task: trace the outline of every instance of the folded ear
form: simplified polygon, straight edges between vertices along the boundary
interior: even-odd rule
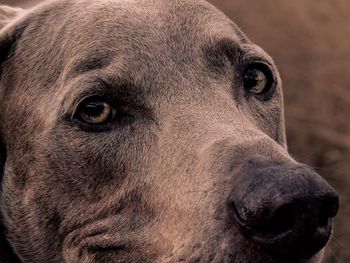
[[[21,29],[15,26],[17,25],[21,25],[21,23],[20,22],[16,23],[20,19],[21,15],[25,12],[23,9],[0,5],[0,64],[7,57],[9,49],[15,40],[18,34]]]
[[[8,6],[0,5],[0,28],[2,28],[7,24],[10,22],[22,12],[23,12],[23,9],[19,8],[10,7]]]
[[[23,9],[0,5],[0,90],[1,88],[1,81],[2,77],[1,74],[3,61],[7,58],[12,47],[15,43],[16,39],[18,38],[23,27],[19,21],[21,16],[24,12]],[[3,221],[2,214],[2,200],[0,194],[0,263],[15,263],[20,262],[16,256],[9,243],[6,238],[6,225]],[[0,193],[1,195],[2,191],[2,184],[4,172],[4,167],[6,160],[6,148],[1,136],[2,132],[0,127]],[[1,97],[0,102],[1,104]],[[1,121],[1,115],[0,118]]]

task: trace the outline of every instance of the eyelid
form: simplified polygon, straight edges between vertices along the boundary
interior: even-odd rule
[[[245,65],[243,75],[245,71],[250,68],[255,67],[262,71],[266,76],[268,79],[269,77],[272,83],[270,84],[276,84],[277,86],[277,80],[278,80],[273,67],[268,61],[262,60],[254,60]]]
[[[69,115],[69,119],[72,119],[77,110],[79,106],[82,102],[90,97],[96,96],[101,97],[106,97],[106,90],[105,86],[103,82],[98,80],[96,82],[96,80],[92,82],[90,80],[89,82],[73,83],[68,88],[71,92],[67,93],[62,102],[61,107],[63,110],[63,115],[68,117]],[[84,90],[78,90],[76,87],[79,86],[84,86]]]
[[[104,96],[94,95],[90,95],[86,94],[79,99],[81,100],[77,100],[73,105],[72,111],[70,115],[70,120],[73,121],[74,117],[76,114],[83,101],[90,99],[88,98],[97,97],[102,97]]]

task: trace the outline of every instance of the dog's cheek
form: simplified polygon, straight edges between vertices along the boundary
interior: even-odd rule
[[[58,234],[58,229],[60,220],[59,216],[49,203],[55,203],[49,197],[43,189],[44,187],[32,182],[33,177],[27,181],[24,188],[18,186],[18,182],[14,179],[17,175],[28,178],[27,169],[18,166],[12,161],[10,156],[6,164],[5,171],[5,178],[3,184],[2,204],[4,219],[6,225],[7,235],[12,247],[16,252],[22,261],[31,262],[38,262],[44,258],[59,259],[59,254],[54,254],[60,238]]]
[[[144,175],[140,171],[146,172],[149,165],[136,153],[143,152],[149,148],[145,143],[141,134],[132,138],[126,135],[113,134],[111,139],[107,135],[99,134],[95,135],[70,130],[66,127],[57,127],[53,132],[48,134],[36,151],[40,162],[36,161],[35,170],[35,176],[36,184],[44,187],[36,187],[42,198],[52,202],[45,202],[46,206],[52,209],[51,214],[57,209],[61,220],[60,230],[64,231],[88,219],[92,224],[100,215],[101,211],[112,217],[120,212],[121,223],[109,226],[116,231],[123,233],[139,227],[148,222],[153,215],[152,210],[142,197],[147,191],[147,185],[143,181]],[[64,233],[63,239],[70,233]],[[135,148],[135,152],[129,150]],[[130,222],[126,225],[122,222]],[[47,209],[43,211],[48,213]]]

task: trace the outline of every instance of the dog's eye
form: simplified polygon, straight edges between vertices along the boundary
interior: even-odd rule
[[[247,91],[256,95],[260,95],[265,93],[269,91],[272,85],[272,73],[263,65],[257,64],[253,64],[246,69],[244,73],[244,77],[243,82],[244,86]]]
[[[117,114],[117,110],[113,108],[110,104],[106,102],[104,98],[100,97],[92,97],[85,100],[79,105],[78,110],[76,113],[76,117],[85,123],[97,125],[106,123],[113,120],[116,116]]]

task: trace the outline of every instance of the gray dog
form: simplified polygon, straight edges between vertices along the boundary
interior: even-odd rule
[[[312,169],[293,160],[287,153],[284,124],[281,82],[273,61],[264,51],[255,45],[224,15],[208,3],[197,0],[55,0],[28,10],[0,6],[0,33],[1,65],[0,69],[1,195],[0,262],[167,262],[302,263],[321,262],[323,248],[331,235],[331,220],[338,211],[338,197],[334,190]]]

